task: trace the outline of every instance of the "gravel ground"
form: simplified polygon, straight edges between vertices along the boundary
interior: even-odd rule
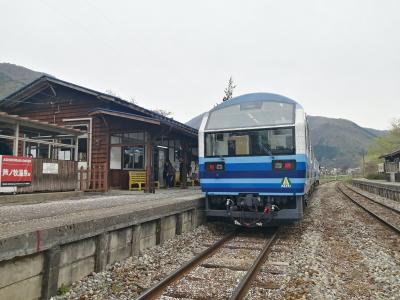
[[[263,267],[246,299],[395,299],[400,299],[400,241],[399,236],[381,224],[348,200],[336,192],[334,183],[328,183],[317,190],[312,199],[304,219],[299,225],[284,227],[269,256],[268,261]]]
[[[263,265],[246,299],[400,299],[400,239],[398,235],[374,219],[335,190],[335,183],[328,183],[318,188],[311,200],[303,221],[298,224],[282,227],[269,255],[267,262]],[[158,281],[222,236],[225,226],[210,224],[170,240],[161,246],[146,250],[140,257],[128,259],[121,263],[111,266],[108,271],[93,274],[74,284],[67,294],[55,299],[135,299],[137,295]],[[240,270],[227,273],[228,268],[217,268],[210,272],[209,268],[199,267],[187,276],[192,289],[198,289],[199,299],[226,299],[231,293],[231,288],[215,293],[215,278],[226,278],[227,282],[238,282],[245,272]],[[175,289],[164,295],[161,299],[174,299],[186,296],[185,289]],[[208,279],[208,285],[196,286],[196,282],[204,278]],[[222,255],[218,264],[229,264],[229,258]],[[208,263],[216,264],[215,258],[210,258]],[[244,267],[250,263],[243,258]],[[247,257],[252,255],[243,250]],[[252,250],[258,250],[256,245]]]
[[[194,231],[183,234],[165,242],[164,244],[146,250],[138,257],[132,257],[108,267],[108,270],[100,273],[93,273],[80,281],[73,284],[71,288],[65,295],[51,298],[54,300],[77,299],[83,300],[84,299],[134,299],[142,292],[160,280],[197,254],[204,250],[211,244],[218,240],[233,228],[217,223],[211,223],[206,225],[198,227]]]

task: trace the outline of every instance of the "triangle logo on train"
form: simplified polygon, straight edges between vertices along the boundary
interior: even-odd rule
[[[284,177],[281,182],[281,187],[284,188],[290,188],[291,186],[291,182],[289,178],[288,177]]]

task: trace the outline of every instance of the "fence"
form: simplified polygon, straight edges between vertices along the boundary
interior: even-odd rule
[[[65,161],[49,159],[32,159],[32,182],[30,186],[18,187],[17,190],[18,193],[45,192],[77,190],[77,162],[73,161]],[[47,168],[51,166],[51,170]]]
[[[78,173],[78,186],[81,191],[98,192],[104,192],[108,190],[108,167],[106,163],[102,164],[94,164],[89,168],[85,170],[82,166]]]

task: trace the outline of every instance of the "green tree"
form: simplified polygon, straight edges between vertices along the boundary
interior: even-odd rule
[[[375,139],[373,144],[368,148],[366,157],[365,158],[365,168],[366,174],[375,173],[377,172],[377,164],[383,161],[378,157],[384,154],[392,152],[400,148],[400,119],[397,119],[392,122],[392,126],[387,135],[379,137]]]

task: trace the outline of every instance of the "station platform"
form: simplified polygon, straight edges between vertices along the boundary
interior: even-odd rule
[[[383,180],[371,180],[363,178],[359,178],[355,179],[352,179],[351,184],[359,188],[368,192],[376,194],[383,197],[397,201],[400,201],[400,182],[390,182]]]
[[[142,192],[114,191],[100,195],[85,195],[79,199],[76,198],[25,205],[5,205],[0,207],[0,299],[47,299],[55,294],[61,285],[67,286],[94,271],[96,272],[104,270],[106,266],[127,257],[140,254],[143,250],[162,243],[166,240],[205,223],[204,199],[200,189],[195,187],[186,189],[157,190],[155,194],[146,194]],[[27,292],[19,293],[22,286]]]

